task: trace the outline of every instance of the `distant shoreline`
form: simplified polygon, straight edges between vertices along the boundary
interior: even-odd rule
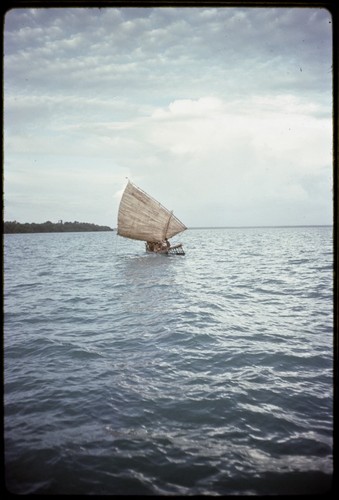
[[[89,232],[110,231],[114,230],[108,226],[102,226],[91,223],[77,222],[79,221],[69,222],[60,221],[57,223],[53,223],[49,221],[42,223],[20,223],[16,221],[5,221],[3,224],[3,233],[6,234],[40,233],[52,233],[75,232]]]
[[[3,224],[3,234],[10,234],[41,233],[53,233],[76,232],[116,232],[117,228],[112,228],[108,226],[103,226],[91,223],[77,222],[63,222],[53,223],[49,221],[42,223],[20,223],[16,221],[5,221]],[[215,230],[222,229],[253,229],[284,228],[333,227],[333,224],[316,224],[312,225],[284,225],[243,226],[206,226],[188,227],[187,230],[206,230],[211,229]]]

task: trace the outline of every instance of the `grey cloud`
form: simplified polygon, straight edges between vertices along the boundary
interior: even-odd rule
[[[37,89],[41,86],[58,84],[63,88],[73,88],[77,85],[85,90],[134,87],[151,88],[156,91],[158,87],[181,87],[185,93],[198,84],[209,85],[212,91],[228,93],[240,85],[240,91],[265,92],[272,86],[273,91],[287,91],[295,86],[308,92],[320,86],[329,88],[331,80],[329,53],[330,42],[329,31],[324,29],[328,18],[323,11],[306,13],[302,8],[295,14],[294,9],[187,9],[183,17],[180,9],[91,9],[89,17],[87,9],[52,9],[47,13],[39,13],[29,25],[26,17],[22,15],[19,32],[24,33],[24,41],[15,41],[11,31],[11,23],[7,26],[6,47],[6,65],[9,82],[13,73],[13,86],[17,80],[24,77]],[[11,58],[14,43],[17,54]],[[258,74],[258,80],[250,78],[253,73]]]

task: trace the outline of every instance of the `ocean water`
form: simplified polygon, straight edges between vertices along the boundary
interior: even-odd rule
[[[146,255],[143,243],[122,239],[114,233],[5,234],[4,238],[4,454],[6,487],[10,492],[20,494],[175,495],[245,495],[325,493],[332,485],[333,389],[333,238],[331,226],[329,227],[190,229],[172,241],[184,243],[186,256]]]

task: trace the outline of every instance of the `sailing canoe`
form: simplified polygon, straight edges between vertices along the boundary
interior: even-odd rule
[[[156,200],[134,184],[128,181],[120,202],[118,214],[118,219],[117,234],[123,237],[148,242],[158,242],[172,237],[182,232],[188,228],[167,209]]]

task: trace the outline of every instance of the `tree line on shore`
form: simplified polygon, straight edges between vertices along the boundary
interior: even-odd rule
[[[79,232],[102,231],[113,231],[113,229],[108,226],[102,226],[91,223],[80,222],[76,221],[72,222],[67,222],[59,221],[58,223],[54,223],[50,221],[47,221],[43,223],[20,223],[16,221],[5,221],[3,225],[3,233],[36,233],[59,232]]]

